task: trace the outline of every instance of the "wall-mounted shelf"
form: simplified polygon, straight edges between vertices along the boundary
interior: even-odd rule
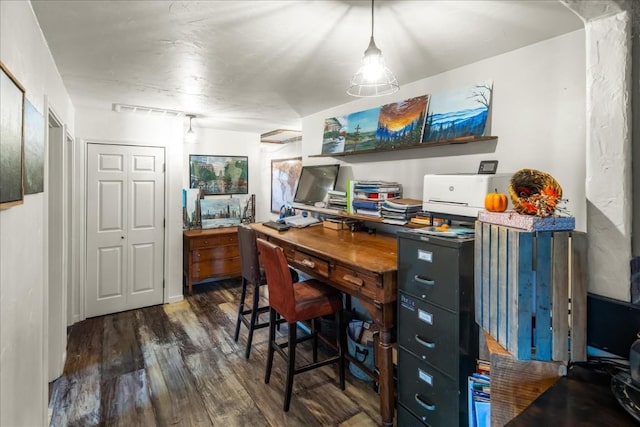
[[[484,136],[480,137],[474,136],[469,137],[465,137],[453,139],[434,141],[421,143],[391,146],[372,149],[334,153],[330,153],[314,155],[310,155],[309,157],[343,157],[348,156],[384,152],[397,151],[401,150],[432,147],[445,145],[460,144],[483,141],[497,140],[498,136]]]

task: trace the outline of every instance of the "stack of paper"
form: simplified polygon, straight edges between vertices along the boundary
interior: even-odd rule
[[[469,427],[491,427],[490,412],[490,379],[488,370],[489,362],[478,360],[478,365],[477,372],[468,377],[468,407]]]
[[[387,223],[402,225],[406,223],[422,209],[422,201],[414,199],[403,199],[399,198],[397,199],[386,200],[382,203],[381,210],[381,214],[384,222]]]
[[[328,190],[328,194],[327,209],[334,209],[340,211],[347,211],[347,195],[346,191],[332,190]]]
[[[353,213],[378,217],[382,217],[381,210],[383,202],[402,197],[402,185],[396,182],[376,181],[350,181],[348,193],[348,204],[347,208],[349,213]]]

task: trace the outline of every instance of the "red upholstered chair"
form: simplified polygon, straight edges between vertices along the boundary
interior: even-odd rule
[[[287,260],[281,248],[258,237],[257,242],[261,260],[265,270],[269,292],[270,312],[269,343],[268,354],[265,376],[265,383],[269,383],[273,362],[274,351],[279,353],[288,362],[284,404],[283,408],[285,412],[289,410],[294,375],[319,367],[338,362],[340,387],[343,391],[345,387],[345,365],[343,351],[344,347],[344,327],[342,319],[342,296],[338,291],[315,279],[311,279],[300,282],[294,284],[288,270]],[[297,338],[297,322],[310,320],[331,314],[335,314],[337,323],[337,341],[338,355],[317,362],[317,332],[314,327],[311,335]],[[295,362],[296,350],[296,344],[313,337],[314,353],[313,362],[303,366],[297,367]],[[275,336],[276,314],[282,316],[288,324],[288,341],[281,343],[276,342]]]
[[[248,334],[245,352],[245,358],[249,359],[254,330],[260,329],[269,326],[269,321],[260,322],[260,314],[266,313],[270,310],[268,306],[259,307],[259,301],[260,295],[259,288],[266,284],[266,278],[264,272],[261,268],[259,263],[258,250],[256,242],[256,232],[248,225],[242,224],[238,226],[238,238],[241,260],[242,284],[242,289],[238,311],[234,340],[238,341],[241,323],[248,327]],[[246,308],[245,303],[247,288],[250,283],[254,287],[252,303],[250,308]],[[298,281],[298,275],[295,270],[288,268],[289,273],[293,281]]]

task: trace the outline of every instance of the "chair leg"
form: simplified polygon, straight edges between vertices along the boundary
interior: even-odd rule
[[[337,340],[339,360],[339,383],[341,390],[345,390],[345,363],[344,352],[346,348],[345,329],[343,311],[339,310],[336,314],[337,332]]]
[[[245,353],[245,358],[249,359],[251,348],[254,329],[258,319],[259,293],[259,285],[254,285],[253,301],[252,306],[248,335]]]
[[[297,340],[296,332],[297,327],[296,323],[289,323],[288,326],[289,330],[288,351],[288,363],[286,384],[284,404],[283,409],[286,413],[289,409],[291,399],[293,383],[293,379],[295,371],[296,342]]]
[[[269,336],[268,349],[268,354],[266,366],[265,377],[265,383],[268,384],[270,380],[271,373],[275,348],[275,333],[276,315],[276,311],[272,308],[270,308]]]
[[[311,333],[313,334],[312,343],[312,353],[313,361],[315,364],[318,360],[318,320],[319,319],[315,318],[311,320]]]
[[[237,342],[239,338],[240,326],[242,322],[241,319],[244,308],[244,303],[246,295],[247,281],[243,276],[242,281],[242,288],[240,300],[239,304],[237,320],[234,338],[234,341]]]

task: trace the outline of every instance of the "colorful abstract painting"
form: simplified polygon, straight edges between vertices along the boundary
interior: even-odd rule
[[[24,119],[25,123],[24,134],[25,142],[24,165],[25,169],[24,186],[25,195],[39,193],[44,191],[44,142],[45,136],[44,119],[42,114],[26,99],[25,106],[25,115]]]
[[[345,142],[347,127],[347,116],[339,116],[326,119],[325,120],[323,135],[322,154],[341,153],[344,151]]]
[[[427,143],[437,141],[454,139],[463,137],[484,136],[491,100],[493,81],[489,80],[470,86],[439,94],[432,95],[429,104],[428,112],[422,141]]]
[[[380,107],[376,107],[368,110],[349,114],[347,118],[346,136],[344,152],[368,150],[377,148],[376,132],[378,127],[378,122],[380,111]]]
[[[389,147],[408,144],[415,144],[420,142],[423,132],[427,108],[429,103],[429,95],[423,95],[398,102],[382,106],[380,110],[376,136],[378,143],[376,148]]]

